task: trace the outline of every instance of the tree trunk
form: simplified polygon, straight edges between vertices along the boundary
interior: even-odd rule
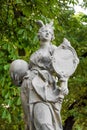
[[[65,124],[63,128],[63,130],[72,130],[74,122],[75,122],[74,119],[74,118],[75,117],[71,116],[67,118],[65,122]]]

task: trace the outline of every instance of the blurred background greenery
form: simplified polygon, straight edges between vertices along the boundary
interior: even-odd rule
[[[9,74],[9,66],[12,61],[19,58],[24,60],[29,61],[29,56],[39,48],[39,42],[37,36],[38,28],[36,24],[36,20],[43,20],[45,24],[47,22],[48,22],[53,19],[54,20],[55,34],[55,39],[52,43],[58,46],[62,41],[65,36],[70,42],[75,49],[79,57],[80,61],[79,65],[76,71],[73,76],[69,79],[69,94],[64,100],[61,113],[63,122],[64,130],[87,130],[87,15],[83,13],[81,13],[75,14],[75,10],[74,10],[73,6],[79,4],[79,0],[0,0],[0,55],[0,130],[24,130],[23,114],[21,106],[20,95],[20,88],[15,87],[12,83]],[[85,8],[87,7],[87,1],[83,0],[82,7]]]

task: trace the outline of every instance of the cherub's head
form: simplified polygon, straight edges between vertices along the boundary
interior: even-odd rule
[[[43,22],[39,20],[38,22],[37,20],[37,22],[40,27],[39,31],[38,32],[38,37],[40,41],[45,41],[43,42],[48,41],[52,41],[54,38],[54,34],[53,25],[53,21],[48,24],[44,25],[44,23]]]

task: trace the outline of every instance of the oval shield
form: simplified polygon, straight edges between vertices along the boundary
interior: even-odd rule
[[[72,46],[71,46],[70,42],[66,39],[64,39],[64,42],[58,47],[57,48],[54,52],[52,60],[52,64],[55,71],[59,76],[60,77],[68,77],[72,75],[74,73],[79,62],[79,60],[77,56],[76,52]]]

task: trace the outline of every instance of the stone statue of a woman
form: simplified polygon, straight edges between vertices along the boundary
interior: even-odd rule
[[[13,80],[15,84],[21,86],[21,97],[22,105],[24,112],[24,117],[26,125],[26,126],[25,130],[63,130],[62,126],[60,113],[62,102],[64,98],[64,96],[68,94],[68,89],[67,84],[69,76],[74,72],[78,63],[78,59],[74,49],[73,50],[69,42],[65,38],[64,41],[59,48],[51,43],[51,42],[54,38],[53,26],[53,22],[49,22],[51,23],[45,25],[41,20],[37,22],[40,27],[38,34],[38,36],[40,43],[40,49],[31,55],[30,59],[29,64],[22,60],[14,60],[10,67],[10,73]],[[61,69],[61,63],[65,63],[66,62],[70,62],[71,66],[75,66],[73,68],[75,67],[75,69],[68,71],[67,72],[63,65]],[[63,55],[62,50],[66,49],[64,56]],[[57,82],[60,81],[60,85],[58,87]],[[56,61],[54,60],[58,57],[61,57]],[[73,62],[71,61],[69,57],[73,58]],[[65,60],[66,58],[67,56],[69,60]],[[57,70],[58,64],[56,63],[59,63],[59,67]],[[56,53],[60,53],[57,56]],[[18,66],[17,68],[16,70],[16,65]]]

